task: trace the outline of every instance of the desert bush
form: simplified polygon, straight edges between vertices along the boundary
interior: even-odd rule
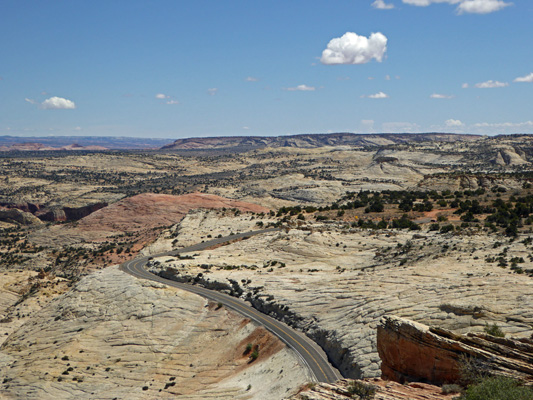
[[[533,400],[533,391],[531,388],[522,386],[515,380],[505,377],[497,376],[495,377],[489,377],[476,384],[470,386],[461,397],[458,398],[461,400]]]
[[[354,381],[349,384],[348,391],[351,395],[357,395],[362,400],[369,400],[374,399],[377,388],[373,385],[357,381]]]
[[[463,389],[460,385],[456,384],[443,384],[441,388],[442,394],[449,394],[460,393],[464,390]]]
[[[484,332],[490,335],[497,337],[505,337],[505,335],[501,328],[495,323],[491,325],[487,324],[486,324],[484,328]]]

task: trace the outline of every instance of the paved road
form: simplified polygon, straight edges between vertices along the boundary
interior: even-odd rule
[[[333,382],[342,378],[339,372],[329,364],[327,357],[321,348],[315,343],[303,334],[294,330],[288,326],[258,311],[243,301],[225,294],[198,286],[194,286],[165,279],[149,272],[144,268],[151,257],[172,256],[185,253],[203,250],[210,247],[238,239],[247,238],[259,234],[279,230],[276,228],[262,229],[215,239],[178,250],[135,259],[123,263],[120,268],[125,272],[138,278],[152,280],[195,293],[232,309],[263,326],[277,336],[296,352],[313,374],[316,381],[323,382]]]

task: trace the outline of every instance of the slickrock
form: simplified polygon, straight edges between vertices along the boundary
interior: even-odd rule
[[[268,332],[224,307],[220,307],[198,296],[159,284],[140,280],[119,271],[117,267],[111,267],[85,277],[70,291],[54,300],[8,337],[0,349],[0,374],[3,379],[0,391],[6,398],[21,399],[111,399],[115,398],[128,399],[182,398],[187,399],[279,399],[290,394],[291,390],[310,380],[307,369],[299,364],[296,354]],[[253,363],[245,350],[248,343],[260,345],[259,356]]]
[[[398,231],[375,232],[331,227],[322,232],[319,224],[307,228],[265,234],[232,244],[190,255],[194,258],[166,262],[164,258],[159,268],[164,271],[169,266],[175,269],[181,279],[202,282],[209,285],[221,283],[221,287],[248,300],[258,309],[271,314],[305,332],[325,349],[334,364],[347,378],[380,377],[380,360],[377,352],[376,329],[382,316],[390,314],[462,333],[483,331],[485,324],[497,323],[506,334],[521,337],[531,337],[533,322],[533,279],[525,274],[517,274],[486,261],[487,257],[497,258],[505,246],[507,258],[518,257],[527,258],[531,248],[519,239],[511,242],[495,236],[477,235],[466,236]],[[180,225],[180,231],[187,232],[186,243],[192,241],[192,230],[184,227],[189,221],[184,219]],[[525,270],[532,267],[527,260],[522,266]],[[199,237],[207,232],[200,229],[196,232]],[[215,227],[217,219],[213,217],[211,224]],[[208,221],[203,222],[204,229],[208,228]]]
[[[425,325],[393,316],[384,316],[380,322],[377,332],[377,346],[381,361],[382,378],[400,382],[418,380],[439,384],[454,382],[460,379],[461,362],[465,362],[464,357],[472,358],[483,365],[487,372],[491,371],[496,374],[509,376],[527,382],[533,383],[533,340],[529,339],[514,340],[507,338],[500,338],[485,334],[479,334],[458,335],[441,328],[431,328]]]
[[[385,381],[380,379],[369,379],[365,380],[357,380],[354,384],[359,384],[366,387],[370,386],[376,389],[374,400],[450,400],[457,395],[451,394],[443,394],[441,388],[436,386],[420,383],[412,383],[404,385],[394,382]],[[353,393],[350,388],[354,381],[346,380],[341,380],[333,384],[320,384],[308,386],[298,394],[292,396],[287,400],[348,400],[359,399],[360,397]]]

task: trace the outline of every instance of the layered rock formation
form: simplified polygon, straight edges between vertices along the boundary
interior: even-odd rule
[[[310,379],[306,368],[301,366],[296,355],[268,332],[224,307],[219,307],[198,296],[159,284],[139,280],[112,267],[84,278],[69,292],[53,301],[7,338],[0,348],[0,374],[3,379],[0,389],[5,398],[44,399],[90,398],[109,399],[199,398],[204,399],[280,399]],[[248,343],[260,346],[259,357],[252,363],[246,349]]]
[[[368,387],[375,389],[375,393],[374,400],[450,400],[457,395],[451,394],[443,394],[441,388],[436,386],[420,383],[412,383],[403,385],[395,382],[389,382],[378,379],[356,380],[355,382],[344,379],[333,384],[319,384],[304,388],[300,393],[289,398],[289,400],[342,400],[359,399],[356,393],[358,391],[353,389],[354,385],[361,385],[363,388]]]
[[[431,328],[425,325],[393,316],[383,317],[377,330],[377,347],[381,362],[382,378],[399,382],[410,381],[423,381],[438,384],[457,382],[461,377],[461,363],[471,362],[482,366],[483,372],[509,376],[526,382],[533,383],[533,340],[525,338],[516,340],[496,337],[480,333],[464,335],[458,335],[441,328]]]

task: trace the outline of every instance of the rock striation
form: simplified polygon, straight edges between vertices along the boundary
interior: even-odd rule
[[[290,394],[292,390],[310,380],[306,367],[302,366],[296,354],[264,329],[223,307],[219,307],[196,295],[160,284],[139,280],[122,272],[116,267],[111,267],[85,277],[68,292],[52,301],[7,338],[0,348],[0,374],[3,379],[0,390],[5,399],[111,399],[115,398],[128,399],[200,398],[205,399],[279,399]],[[259,347],[259,356],[252,362],[247,349],[248,342]]]
[[[364,387],[372,386],[375,390],[374,400],[449,400],[457,395],[451,394],[443,394],[440,387],[422,383],[411,383],[403,385],[395,382],[390,382],[375,378],[376,379],[359,380],[355,381],[345,380],[341,380],[333,384],[325,384],[323,383],[306,387],[299,393],[290,397],[289,400],[347,400],[360,398],[350,388],[353,384],[358,384]]]
[[[481,333],[470,333],[466,335],[458,335],[441,328],[432,328],[422,324],[393,316],[383,316],[377,329],[377,347],[381,362],[382,378],[396,381],[402,383],[406,381],[422,381],[440,385],[446,383],[452,383],[461,380],[461,364],[474,363],[487,373],[509,376],[529,383],[533,384],[533,340],[525,338],[521,339],[500,338]]]

